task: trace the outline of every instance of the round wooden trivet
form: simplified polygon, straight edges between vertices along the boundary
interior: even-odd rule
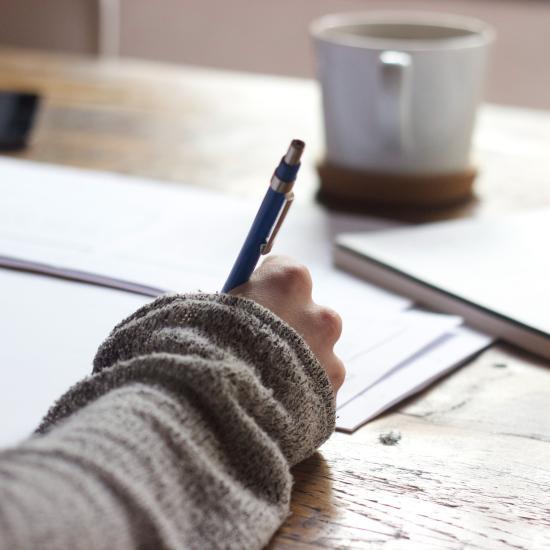
[[[334,205],[340,208],[348,203],[354,211],[363,206],[368,209],[374,206],[425,208],[444,207],[467,201],[473,197],[472,191],[473,183],[478,171],[473,167],[459,173],[435,174],[385,174],[356,170],[322,162],[317,167],[321,182],[318,197],[319,201],[329,206]]]

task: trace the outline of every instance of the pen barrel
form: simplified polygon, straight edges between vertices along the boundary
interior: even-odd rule
[[[269,188],[262,202],[243,245],[235,262],[226,282],[223,287],[222,292],[226,293],[238,286],[248,281],[255,268],[261,254],[262,245],[265,245],[272,229],[276,222],[282,207],[286,199],[285,194],[275,191],[271,188]]]

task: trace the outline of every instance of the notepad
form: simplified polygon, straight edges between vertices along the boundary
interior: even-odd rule
[[[548,236],[550,232],[550,208],[543,208],[495,218],[441,222],[413,228],[371,233],[351,233],[338,236],[335,258],[338,265],[377,284],[447,313],[454,313],[467,319],[471,325],[544,357],[550,358],[550,255],[548,251]]]
[[[0,270],[4,283],[0,288],[0,322],[14,333],[0,351],[1,368],[13,369],[16,363],[21,372],[41,374],[35,408],[22,406],[25,391],[20,379],[14,377],[11,397],[0,408],[0,413],[15,426],[5,444],[22,437],[38,422],[48,403],[90,369],[93,352],[110,327],[135,308],[163,291],[217,291],[222,285],[257,208],[258,203],[206,190],[76,169],[57,167],[9,159],[0,159],[0,252],[0,264],[28,270],[35,274]],[[373,406],[359,406],[375,397],[377,414],[426,385],[484,347],[491,341],[480,335],[475,345],[463,346],[462,353],[448,354],[438,351],[448,337],[460,348],[459,318],[412,309],[413,301],[332,268],[331,242],[341,231],[370,231],[395,227],[394,223],[383,220],[329,213],[314,204],[294,205],[275,243],[275,253],[293,255],[309,267],[314,281],[313,299],[336,309],[343,318],[344,330],[336,349],[347,365],[348,377],[338,399],[338,409],[345,412],[345,423],[337,426],[347,430],[373,418]],[[50,311],[53,299],[67,308],[76,303],[95,303],[94,317],[60,314],[54,324],[34,322],[30,310]],[[414,376],[399,375],[409,360],[433,355],[427,368],[417,368]],[[10,325],[24,286],[26,295],[34,297],[21,311],[18,327]],[[71,332],[71,352],[64,353],[65,339],[59,336]],[[41,346],[29,346],[40,325]],[[43,277],[41,271],[56,277]],[[43,292],[51,284],[53,291]],[[80,281],[68,282],[57,277]]]

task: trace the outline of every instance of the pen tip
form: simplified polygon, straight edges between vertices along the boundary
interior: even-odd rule
[[[305,147],[304,141],[297,139],[293,139],[285,156],[284,161],[289,165],[295,165],[299,163],[302,154]]]

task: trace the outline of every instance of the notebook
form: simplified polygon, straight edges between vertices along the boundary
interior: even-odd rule
[[[404,295],[419,303],[443,312],[461,316],[471,326],[549,359],[550,356],[550,208],[545,208],[504,217],[443,222],[410,228],[370,233],[341,234],[337,239],[334,258],[336,265],[387,289]]]

